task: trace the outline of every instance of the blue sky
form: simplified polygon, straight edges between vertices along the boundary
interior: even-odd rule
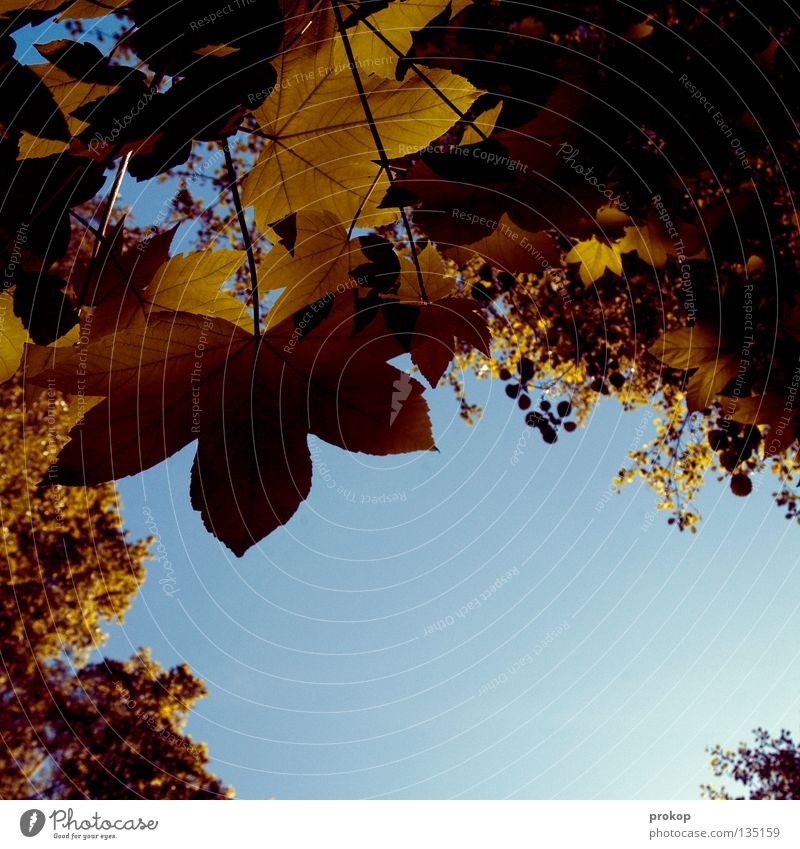
[[[462,797],[575,798],[697,798],[699,782],[709,780],[707,743],[735,744],[757,725],[798,727],[798,602],[800,591],[795,525],[786,522],[771,499],[772,481],[766,476],[750,498],[738,499],[712,480],[700,499],[704,519],[697,535],[681,534],[654,513],[655,496],[635,484],[618,497],[605,498],[611,479],[631,448],[652,430],[648,412],[623,413],[613,401],[601,403],[588,427],[546,446],[496,383],[469,381],[471,394],[485,404],[485,417],[473,428],[462,423],[449,388],[428,392],[439,452],[380,459],[351,454],[314,440],[315,482],[311,496],[290,522],[238,561],[208,534],[187,501],[191,446],[158,468],[120,483],[125,522],[136,537],[156,530],[167,562],[156,561],[123,626],[112,628],[106,654],[124,658],[144,644],[164,666],[187,661],[211,693],[194,710],[187,729],[210,747],[213,769],[244,798]],[[146,190],[127,180],[123,194],[144,226],[153,218],[165,187]]]
[[[714,481],[701,498],[704,520],[698,535],[680,534],[653,513],[653,493],[635,486],[603,503],[609,481],[641,428],[642,412],[624,414],[610,401],[598,410],[589,428],[545,446],[495,384],[474,387],[487,400],[485,418],[471,429],[455,417],[456,405],[447,387],[430,393],[439,452],[380,459],[351,454],[315,441],[315,487],[290,523],[238,561],[207,535],[186,498],[191,450],[121,486],[126,521],[134,533],[146,532],[143,509],[151,510],[172,571],[156,562],[123,628],[114,629],[108,652],[121,656],[146,643],[164,664],[187,660],[211,691],[193,714],[188,729],[209,744],[214,768],[246,798],[456,797],[587,798],[697,798],[697,784],[708,779],[706,743],[738,743],[756,724],[797,726],[798,715],[796,625],[800,582],[794,527],[771,502],[768,479],[750,498],[737,499]],[[158,580],[169,580],[170,597]]]

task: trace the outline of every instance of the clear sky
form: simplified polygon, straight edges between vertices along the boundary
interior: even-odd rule
[[[439,451],[386,459],[351,454],[315,441],[315,488],[290,523],[238,561],[208,536],[186,499],[191,450],[121,486],[126,521],[134,533],[146,533],[144,508],[151,510],[169,563],[155,563],[124,627],[115,629],[108,652],[121,656],[146,643],[164,664],[186,661],[207,682],[211,697],[200,702],[188,726],[192,733],[208,742],[216,770],[244,797],[339,798],[359,797],[696,798],[698,783],[708,779],[706,743],[737,743],[757,724],[796,727],[799,716],[797,626],[800,573],[797,569],[797,530],[771,502],[768,479],[754,495],[739,500],[713,481],[702,499],[704,518],[698,535],[680,534],[653,512],[653,493],[636,486],[604,502],[609,480],[641,433],[643,412],[623,414],[611,401],[600,408],[590,426],[546,447],[495,383],[475,387],[488,401],[483,421],[471,429],[454,416],[457,407],[447,387],[430,394]]]
[[[123,626],[112,628],[107,655],[124,658],[144,644],[164,666],[186,661],[210,690],[189,719],[189,732],[208,743],[213,769],[244,798],[460,797],[579,798],[697,798],[699,782],[709,780],[707,743],[736,744],[756,725],[797,727],[800,716],[798,626],[799,584],[797,526],[786,521],[771,499],[772,481],[767,475],[750,498],[738,499],[713,480],[701,498],[703,520],[698,535],[681,534],[654,513],[655,495],[635,484],[618,497],[607,497],[611,478],[633,448],[652,431],[647,411],[624,414],[613,401],[600,405],[589,426],[546,446],[496,384],[470,382],[472,396],[486,402],[485,418],[472,428],[457,418],[457,403],[448,387],[428,392],[439,452],[384,458],[355,455],[312,440],[315,468],[313,493],[290,522],[238,561],[207,533],[187,500],[191,447],[160,467],[120,483],[126,524],[137,537],[157,530],[165,561],[152,561],[148,577]],[[127,180],[123,194],[143,225],[154,219],[160,197]]]

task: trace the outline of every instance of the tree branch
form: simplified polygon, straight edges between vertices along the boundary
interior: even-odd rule
[[[120,263],[116,256],[111,253],[111,245],[107,238],[99,229],[95,227],[86,219],[74,210],[70,208],[69,214],[73,217],[89,231],[109,252],[109,257],[117,268],[117,269],[123,277],[127,277],[128,273]],[[130,287],[135,290],[135,287]]]
[[[415,62],[407,61],[408,66],[427,86],[431,88],[442,101],[462,120],[470,124],[476,132],[485,142],[489,137],[475,124],[474,120],[467,119],[465,115],[430,79]],[[405,55],[381,32],[365,17],[359,20],[386,46],[400,59],[406,60]],[[352,0],[344,0],[348,7],[352,9]]]
[[[248,259],[251,287],[254,327],[253,332],[255,339],[260,339],[261,335],[260,318],[260,304],[256,262],[249,231],[242,206],[238,188],[235,166],[228,141],[224,139],[222,142],[230,186],[239,225]]]
[[[106,204],[101,220],[97,228],[96,235],[91,257],[88,265],[82,289],[78,299],[78,306],[83,304],[99,255],[101,245],[105,239],[105,234],[110,220],[114,205],[118,197],[121,184],[131,156],[130,150],[120,161]]]
[[[360,75],[350,41],[345,28],[340,7],[340,0],[333,0],[333,8],[337,23],[362,106],[367,121],[376,147],[381,166],[384,170],[390,183],[394,182],[394,176],[389,159],[382,142]],[[424,302],[428,302],[415,241],[408,217],[404,208],[398,207],[409,241],[418,281],[421,297]]]

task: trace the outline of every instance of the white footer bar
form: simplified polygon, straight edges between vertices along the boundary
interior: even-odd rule
[[[7,801],[0,804],[0,847],[66,844],[189,848],[270,846],[279,849],[337,849],[535,849],[539,847],[563,849],[627,849],[688,847],[797,849],[800,845],[800,802],[548,801],[323,801],[144,802],[86,801],[67,802]]]

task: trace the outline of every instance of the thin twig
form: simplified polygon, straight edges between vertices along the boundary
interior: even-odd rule
[[[381,171],[378,171],[373,180],[368,191],[362,199],[348,229],[347,237],[348,243],[353,235],[352,234],[361,215],[365,205],[374,190],[379,178]]]
[[[465,114],[437,87],[415,62],[406,59],[405,55],[379,30],[365,17],[360,19],[371,32],[400,59],[406,60],[409,67],[427,86],[431,88],[442,101],[462,120],[470,124],[475,131],[485,142],[489,137],[476,125],[474,120],[467,119]],[[348,7],[352,8],[351,0],[344,0]]]
[[[121,264],[118,259],[111,252],[111,244],[105,234],[103,234],[86,219],[74,210],[70,209],[69,214],[73,217],[89,231],[109,252],[109,257],[123,276],[127,277],[128,273]]]
[[[97,228],[95,241],[81,292],[78,301],[79,306],[83,304],[100,252],[101,245],[105,239],[106,231],[110,220],[114,205],[118,197],[122,180],[126,171],[131,155],[130,150],[120,161],[106,204],[101,220]]]
[[[340,5],[340,0],[333,0],[333,8],[340,34],[354,79],[364,113],[368,123],[382,167],[386,174],[390,184],[394,183],[394,176],[389,159],[382,142],[360,75],[351,44],[344,25]],[[427,303],[428,299],[425,289],[422,272],[413,234],[408,217],[404,208],[398,207],[407,234],[416,271],[422,300]]]
[[[223,139],[222,143],[231,191],[238,221],[248,259],[251,287],[253,311],[253,320],[254,326],[253,333],[256,340],[261,338],[259,292],[256,263],[249,231],[242,206],[238,188],[235,166],[228,141]]]

